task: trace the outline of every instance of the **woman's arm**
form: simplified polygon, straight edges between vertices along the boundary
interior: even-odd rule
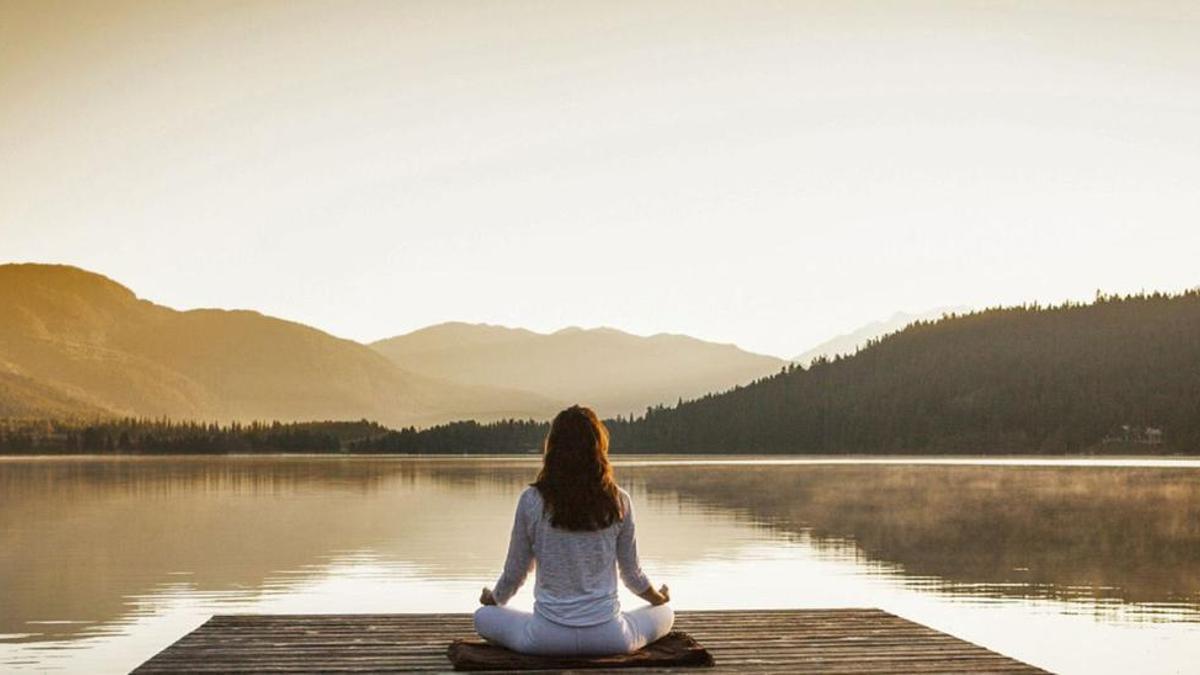
[[[480,600],[481,604],[493,604],[504,605],[517,591],[525,581],[534,564],[534,557],[532,544],[530,511],[533,505],[530,492],[526,490],[518,501],[507,555],[503,571],[493,590],[484,588]]]
[[[624,516],[617,539],[617,559],[621,580],[628,589],[651,604],[660,605],[669,601],[669,590],[665,584],[658,590],[654,589],[650,581],[641,568],[636,539],[636,528],[632,503],[626,493],[622,492]]]

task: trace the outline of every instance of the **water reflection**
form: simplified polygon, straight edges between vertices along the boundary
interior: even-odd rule
[[[1160,671],[1173,672],[1200,657],[1200,468],[805,464],[706,464],[634,462],[618,467],[618,477],[635,494],[648,573],[670,582],[679,607],[879,606],[1057,670],[1118,670],[1143,650]],[[516,492],[533,477],[532,461],[341,458],[152,458],[0,460],[0,667],[123,672],[216,612],[331,612],[470,611],[478,586],[498,572]],[[1110,646],[1073,653],[1062,645],[1073,640]]]
[[[737,465],[685,470],[675,466],[649,466],[626,472],[652,493],[671,493],[740,514],[790,533],[811,533],[818,542],[854,542],[869,558],[901,564],[904,575],[935,578],[943,588],[977,594],[1032,596],[1065,599],[1111,599],[1135,603],[1174,604],[1195,609],[1200,602],[1200,469],[1078,467],[851,465],[766,466]]]

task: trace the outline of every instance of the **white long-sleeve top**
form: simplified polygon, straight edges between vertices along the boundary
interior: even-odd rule
[[[518,501],[508,552],[503,572],[494,587],[494,596],[498,604],[505,605],[524,582],[530,571],[536,567],[534,591],[534,611],[550,621],[566,626],[588,626],[600,624],[615,618],[620,611],[616,582],[618,570],[623,584],[637,595],[646,592],[651,583],[641,569],[637,549],[633,508],[628,492],[619,490],[623,519],[603,529],[594,531],[570,531],[552,526],[539,489],[531,486],[522,493]]]

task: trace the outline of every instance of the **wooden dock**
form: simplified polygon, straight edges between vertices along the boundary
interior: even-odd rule
[[[825,609],[817,610],[679,611],[675,629],[687,631],[711,652],[717,667],[692,671],[697,673],[770,672],[803,673],[1037,673],[1045,671],[963,640],[877,609]],[[135,674],[241,672],[275,673],[308,672],[452,671],[445,651],[453,638],[474,636],[471,614],[393,614],[385,615],[217,615],[134,670]],[[596,672],[686,672],[693,669],[666,670],[640,669]]]

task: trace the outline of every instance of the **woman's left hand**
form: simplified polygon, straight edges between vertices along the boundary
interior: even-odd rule
[[[492,589],[484,586],[479,601],[482,605],[489,606],[493,606],[497,605]]]

